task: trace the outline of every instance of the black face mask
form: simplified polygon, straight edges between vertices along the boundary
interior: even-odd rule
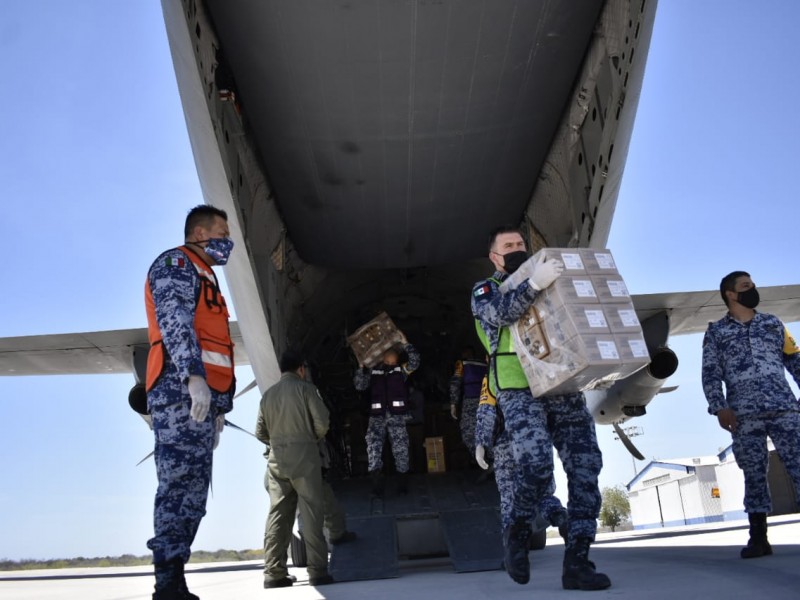
[[[751,309],[755,309],[758,304],[760,300],[760,296],[758,291],[755,286],[749,289],[738,293],[737,298],[737,302],[742,305],[746,307]]]
[[[514,273],[529,257],[526,251],[521,250],[512,252],[502,255],[504,260],[504,266],[505,270],[509,275]]]

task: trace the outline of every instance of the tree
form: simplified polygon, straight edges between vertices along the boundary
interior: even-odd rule
[[[602,493],[602,505],[600,513],[600,519],[603,526],[611,527],[612,532],[625,520],[630,516],[630,506],[626,490],[622,486],[618,485],[612,488],[603,488]]]

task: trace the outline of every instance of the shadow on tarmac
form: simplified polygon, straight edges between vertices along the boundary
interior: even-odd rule
[[[32,574],[29,576],[25,575],[6,577],[0,576],[0,582],[5,581],[21,581],[34,580],[38,581],[47,580],[71,580],[94,579],[120,578],[133,577],[153,577],[153,571],[150,569],[139,572],[133,571],[106,573],[95,573],[39,575]],[[237,572],[235,571],[263,571],[263,563],[255,564],[231,565],[211,565],[204,567],[186,569],[187,574],[204,573]],[[109,569],[114,569],[114,567],[109,567]]]

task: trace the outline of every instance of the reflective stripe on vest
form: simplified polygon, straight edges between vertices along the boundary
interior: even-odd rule
[[[405,373],[399,364],[386,370],[380,369],[372,369],[370,387],[372,412],[376,414],[387,409],[394,409],[400,411],[405,411],[408,395],[405,379]]]
[[[486,351],[490,355],[489,374],[489,389],[495,397],[499,391],[518,390],[528,390],[529,386],[525,373],[513,346],[511,333],[508,327],[500,327],[499,332],[499,337],[496,350],[492,352],[489,340],[478,319],[474,319],[477,333]],[[489,279],[500,286],[500,282],[493,278]]]
[[[231,357],[221,353],[203,349],[201,353],[201,358],[204,363],[209,363],[216,366],[228,368],[232,368],[232,362]]]
[[[201,351],[201,358],[206,371],[206,380],[210,388],[219,393],[227,393],[234,389],[235,380],[234,375],[233,344],[231,339],[228,320],[229,316],[225,300],[220,291],[212,270],[194,251],[184,245],[177,249],[184,253],[194,266],[200,279],[200,290],[195,308],[194,326],[196,338]],[[163,373],[168,356],[163,343],[163,337],[157,322],[153,297],[148,280],[145,287],[148,324],[148,336],[150,344],[147,367],[146,390],[151,390]]]

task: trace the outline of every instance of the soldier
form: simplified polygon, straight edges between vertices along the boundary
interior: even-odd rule
[[[345,513],[335,496],[333,489],[326,479],[329,466],[329,459],[327,447],[325,441],[321,440],[319,445],[322,467],[322,494],[324,518],[322,527],[328,532],[327,539],[332,546],[354,541],[357,537],[356,533],[347,530]],[[267,492],[269,492],[269,471],[266,471],[264,479],[264,485]],[[266,447],[264,455],[268,461],[271,447],[265,441]],[[296,498],[293,506],[286,511],[296,513]],[[266,531],[265,533],[265,547],[266,545]]]
[[[316,387],[305,380],[305,368],[302,356],[287,350],[280,359],[281,380],[264,393],[260,405],[255,436],[270,447],[268,462],[267,484],[270,498],[270,507],[265,534],[264,549],[265,555],[264,588],[290,587],[294,581],[288,577],[286,550],[290,543],[296,507],[299,505],[308,560],[309,584],[315,587],[335,582],[327,570],[327,547],[323,533],[324,512],[322,466],[318,443],[326,434],[329,424],[329,413]]]
[[[787,382],[784,370],[788,370],[796,382],[800,385],[800,351],[789,332],[777,317],[756,311],[759,301],[759,294],[749,274],[743,271],[733,271],[721,280],[720,293],[729,311],[723,318],[708,325],[703,344],[702,379],[709,413],[717,416],[720,426],[731,433],[734,456],[744,475],[745,485],[744,507],[750,524],[748,544],[740,551],[741,558],[752,558],[773,554],[767,535],[767,515],[772,509],[767,479],[768,461],[767,435],[771,438],[794,483],[796,495],[800,497],[800,407]]]
[[[582,568],[583,563],[588,561],[589,544],[594,540],[602,501],[597,480],[602,465],[600,452],[596,440],[594,421],[586,408],[582,393],[569,395],[545,397],[534,399],[545,404],[549,432],[568,478],[569,498],[569,511],[565,510],[558,498],[554,496],[555,482],[553,478],[545,495],[538,503],[538,514],[552,526],[557,527],[566,544],[562,584],[565,589],[597,590],[609,587],[610,581],[607,575]],[[501,498],[501,519],[504,528],[510,525],[513,519],[511,512],[512,499],[519,482],[509,446],[509,438],[502,425],[502,415],[497,415],[496,402],[488,388],[482,395],[479,407],[476,431],[476,460],[483,469],[489,468],[484,459],[485,449],[493,448],[496,481]],[[530,524],[537,515],[531,514],[526,516]]]
[[[461,408],[460,415],[460,428],[462,440],[472,457],[475,447],[475,422],[481,388],[481,383],[487,371],[486,362],[475,360],[473,348],[465,347],[463,351],[461,360],[456,361],[454,373],[450,381],[450,406],[451,416],[456,421],[459,417],[459,407]]]
[[[589,547],[594,540],[601,497],[597,479],[602,463],[593,422],[582,394],[536,398],[532,397],[525,374],[514,350],[509,329],[532,304],[538,292],[553,283],[563,270],[563,264],[556,260],[540,260],[529,279],[504,294],[498,290],[502,280],[522,265],[528,257],[521,233],[515,227],[501,227],[490,235],[489,258],[497,269],[493,276],[476,284],[472,296],[472,309],[479,335],[490,355],[489,386],[503,415],[517,472],[511,510],[511,522],[503,531],[506,568],[511,578],[520,583],[529,582],[530,570],[527,551],[530,533],[528,522],[535,509],[547,510],[546,499],[552,495],[552,448],[555,443],[568,477],[570,494],[568,531],[562,575],[562,586],[566,589],[599,590],[611,586],[606,574],[596,573],[594,564],[588,560]]]
[[[402,494],[407,493],[407,474],[409,470],[409,441],[406,423],[409,406],[409,394],[406,380],[410,374],[418,369],[421,361],[419,354],[403,335],[402,344],[409,360],[401,365],[398,350],[388,349],[383,356],[383,363],[368,370],[361,363],[354,377],[354,385],[357,391],[370,390],[370,415],[366,435],[369,473],[372,479],[372,494],[377,497],[382,497],[384,491],[382,454],[385,437],[388,434],[398,476],[398,492]]]
[[[158,479],[154,511],[154,536],[146,543],[153,554],[156,581],[153,600],[197,599],[188,591],[184,577],[184,566],[190,557],[192,544],[205,510],[212,469],[212,455],[224,423],[224,414],[231,410],[234,390],[233,348],[228,325],[228,311],[211,266],[227,264],[232,247],[225,211],[201,204],[190,211],[185,221],[185,245],[162,253],[150,267],[145,287],[145,296],[150,347],[146,380],[147,402],[155,438],[154,454]]]

